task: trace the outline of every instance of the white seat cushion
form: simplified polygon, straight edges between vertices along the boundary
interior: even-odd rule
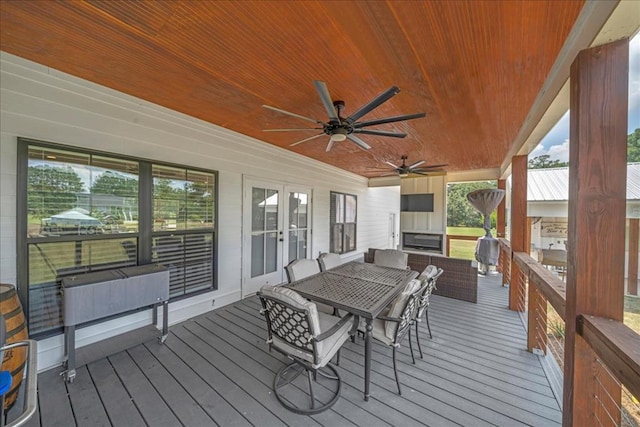
[[[408,254],[398,250],[388,249],[383,250],[376,250],[374,256],[374,264],[386,267],[396,268],[401,269],[405,269],[407,266],[408,258]]]
[[[318,302],[315,302],[318,312],[319,313],[323,313],[331,315],[333,315],[334,311],[334,309],[332,306]]]
[[[402,293],[390,304],[389,308],[388,317],[396,318],[401,315],[407,301],[411,295],[420,288],[421,282],[416,279],[412,279],[405,287]],[[398,323],[387,321],[385,327],[385,333],[387,337],[392,340],[395,338],[395,333],[397,329]]]
[[[318,363],[313,367],[323,367],[329,362],[349,337],[349,333],[353,325],[353,321],[344,324],[333,334],[321,342],[322,345],[318,352]],[[319,313],[320,324],[322,331],[328,330],[341,320],[341,319],[335,316]]]
[[[393,345],[393,339],[389,339],[386,334],[385,329],[385,324],[390,322],[384,321],[380,319],[373,319],[372,326],[372,334],[373,338],[378,340],[387,345]],[[365,334],[366,331],[366,322],[363,318],[360,321],[358,330]],[[381,315],[387,315],[382,313],[381,313]]]
[[[336,267],[341,265],[342,261],[341,257],[337,254],[331,253],[323,253],[319,256],[318,260],[322,271],[325,271]]]
[[[320,272],[320,266],[316,260],[306,259],[298,259],[293,261],[285,267],[287,271],[289,282],[297,281],[310,276],[316,274]]]

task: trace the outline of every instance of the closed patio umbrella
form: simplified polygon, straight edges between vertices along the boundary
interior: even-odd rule
[[[494,266],[498,264],[499,252],[499,247],[497,239],[493,238],[491,234],[491,223],[490,216],[494,209],[497,207],[504,197],[506,191],[499,189],[481,189],[467,194],[467,199],[475,209],[477,209],[484,217],[484,223],[483,227],[485,231],[485,236],[478,239],[475,252],[476,259],[479,263],[484,264],[483,268],[479,268],[480,271],[486,272],[486,266]]]

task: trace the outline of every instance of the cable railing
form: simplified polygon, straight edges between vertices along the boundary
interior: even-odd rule
[[[576,332],[597,356],[593,363],[592,394],[592,404],[587,405],[592,411],[593,425],[608,426],[640,427],[640,346],[640,335],[619,321],[589,316],[578,315]],[[517,311],[526,312],[528,350],[537,354],[552,354],[560,367],[564,370],[566,306],[566,284],[528,254],[523,252],[512,252],[509,240],[499,239],[500,245],[499,271],[503,274],[503,282],[511,287],[509,296],[517,301],[510,301],[510,306]]]
[[[553,307],[552,305],[547,302],[546,304],[547,312],[547,354],[551,354],[562,371],[564,368],[564,358],[565,336],[565,322],[564,320]]]

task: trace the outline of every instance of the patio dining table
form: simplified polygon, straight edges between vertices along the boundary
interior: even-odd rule
[[[406,269],[399,269],[386,267],[354,261],[294,282],[286,285],[308,299],[326,304],[361,317],[366,320],[365,343],[365,381],[364,400],[368,402],[370,395],[371,348],[372,328],[372,322],[383,310],[404,288],[408,282],[418,276],[418,272]]]

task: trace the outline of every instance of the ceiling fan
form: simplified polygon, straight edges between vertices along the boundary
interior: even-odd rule
[[[403,177],[409,176],[409,174],[425,175],[426,176],[442,175],[446,173],[442,167],[447,166],[447,164],[441,164],[422,166],[425,162],[425,160],[418,161],[410,165],[406,165],[407,155],[401,156],[402,164],[399,166],[387,161],[383,162],[389,165],[395,170],[381,175],[382,176],[389,176],[397,174],[398,176]]]
[[[340,100],[332,101],[327,86],[325,82],[316,80],[314,83],[329,118],[327,122],[307,117],[263,104],[264,108],[314,123],[321,126],[313,128],[263,129],[267,132],[292,132],[317,130],[322,131],[315,135],[290,144],[291,147],[324,135],[329,135],[329,142],[325,151],[330,151],[334,144],[348,139],[366,151],[371,148],[367,143],[360,139],[358,135],[373,135],[398,138],[404,138],[408,134],[377,130],[363,129],[370,126],[426,117],[426,113],[417,113],[363,121],[357,121],[401,91],[394,85],[344,119],[341,114],[346,102]]]

